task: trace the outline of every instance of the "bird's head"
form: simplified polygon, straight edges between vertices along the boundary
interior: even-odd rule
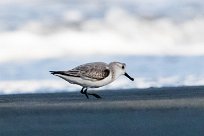
[[[130,77],[126,72],[126,64],[124,63],[116,62],[112,62],[109,64],[113,69],[113,70],[115,78],[119,77],[120,75],[124,75],[130,79],[130,80],[134,81],[134,78]]]

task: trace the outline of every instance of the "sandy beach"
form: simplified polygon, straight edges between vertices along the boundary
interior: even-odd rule
[[[83,135],[88,136],[95,135],[99,136],[110,135],[124,136],[124,135],[153,136],[158,136],[162,135],[169,136],[173,136],[177,135],[182,136],[202,136],[204,133],[203,125],[204,127],[204,87],[200,86],[195,87],[174,87],[158,88],[140,89],[118,90],[110,90],[98,91],[97,93],[101,95],[103,99],[97,99],[93,97],[87,99],[78,92],[68,93],[55,93],[33,94],[1,95],[0,98],[0,136],[7,136],[16,135],[23,136],[32,136],[36,135],[41,136],[46,136],[69,135],[76,136]]]

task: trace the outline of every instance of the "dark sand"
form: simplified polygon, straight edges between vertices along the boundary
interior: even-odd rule
[[[72,93],[35,94],[5,95],[0,96],[0,136],[113,136],[111,135],[120,136],[125,136],[129,135],[134,136],[204,136],[204,87],[176,87],[174,88],[159,88],[139,89],[104,91],[96,92],[104,98],[99,100],[98,100],[91,96],[89,100],[78,92]]]

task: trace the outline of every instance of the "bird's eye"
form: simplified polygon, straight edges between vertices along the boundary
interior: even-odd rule
[[[122,65],[122,69],[126,68],[124,67],[126,66]]]

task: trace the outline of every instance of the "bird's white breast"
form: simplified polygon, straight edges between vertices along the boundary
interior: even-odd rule
[[[110,72],[109,76],[101,80],[96,80],[92,79],[94,80],[85,79],[78,77],[67,76],[61,75],[56,75],[58,76],[73,84],[77,84],[84,87],[97,88],[108,84],[112,82],[113,81],[112,77],[112,73]]]

